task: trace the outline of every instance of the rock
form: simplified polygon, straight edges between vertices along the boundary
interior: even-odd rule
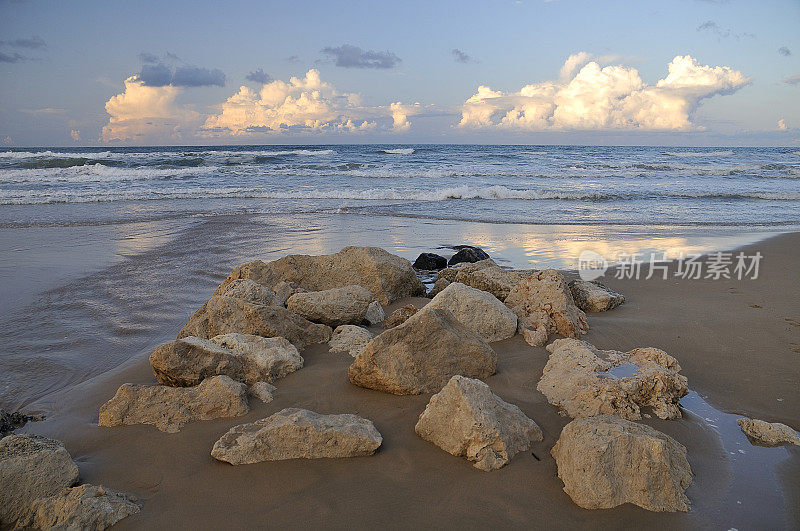
[[[447,259],[435,253],[421,253],[412,265],[416,269],[429,271],[440,270],[447,267]]]
[[[240,416],[248,412],[247,388],[244,384],[236,382],[227,376],[216,376],[204,380],[196,387],[171,387],[159,385],[142,385],[126,383],[121,386],[113,398],[100,407],[98,425],[106,427],[141,424],[153,425],[163,432],[176,433],[188,422]]]
[[[248,388],[248,395],[257,398],[263,402],[268,403],[272,401],[274,393],[277,389],[276,387],[266,382],[257,382]]]
[[[297,293],[291,296],[286,303],[289,310],[311,321],[323,323],[333,327],[345,324],[359,324],[364,321],[367,310],[373,299],[372,293],[357,284],[345,287],[313,292]]]
[[[478,380],[457,375],[452,377],[445,387],[431,399],[415,427],[416,433],[422,438],[435,444],[452,455],[463,457],[472,462],[476,468],[486,471],[502,468],[517,452],[527,451],[533,441],[541,441],[543,437],[540,427],[516,406],[504,401],[492,393],[488,385]]]
[[[444,279],[450,282],[456,281],[457,275],[461,272],[472,272],[489,267],[499,267],[492,259],[488,258],[487,259],[478,261],[473,263],[464,262],[452,265],[446,269],[440,270],[437,274],[437,279]]]
[[[285,306],[288,299],[295,293],[300,291],[299,287],[294,283],[287,282],[283,281],[279,281],[273,288],[275,295],[280,306]]]
[[[687,378],[679,373],[680,367],[676,360],[663,351],[653,348],[635,349],[629,352],[601,351],[590,344],[576,339],[559,339],[547,346],[550,356],[537,387],[545,396],[550,403],[559,407],[563,413],[574,418],[610,414],[630,420],[641,419],[641,407],[650,407],[655,415],[663,419],[681,418],[679,402],[688,392]]]
[[[535,329],[541,324],[545,326],[549,333],[556,333],[566,337],[576,337],[589,331],[584,312],[575,306],[567,284],[563,276],[555,270],[550,269],[541,271],[522,280],[513,288],[505,300],[505,304],[512,309],[517,316],[527,327]]]
[[[230,283],[239,278],[249,278],[268,287],[274,287],[279,281],[291,282],[308,291],[319,291],[353,285],[359,285],[370,291],[376,299],[384,306],[395,300],[405,297],[425,295],[425,287],[418,279],[410,262],[377,247],[346,247],[337,253],[330,255],[313,256],[303,255],[289,255],[273,262],[265,263],[261,261],[250,262],[237,267],[221,285],[214,294],[218,295]]]
[[[37,421],[42,420],[42,417],[37,415],[27,415],[20,412],[8,412],[1,408],[0,409],[0,438],[1,438],[11,433],[16,429],[22,427],[29,421]]]
[[[178,335],[178,339],[193,336],[207,339],[221,334],[237,333],[267,337],[284,337],[300,349],[311,344],[327,342],[330,338],[331,330],[327,325],[313,323],[283,307],[259,305],[235,298],[223,296],[212,296],[204,305],[193,314]]]
[[[279,306],[283,306],[283,304],[278,296],[270,289],[250,279],[237,279],[226,286],[225,290],[219,295],[236,298],[255,304],[270,306],[270,305]]]
[[[499,341],[515,336],[517,329],[517,316],[492,294],[465,285],[454,281],[432,299],[424,309],[442,308],[449,311],[463,324],[468,328],[475,331],[487,342]]]
[[[466,262],[473,263],[490,258],[488,254],[480,248],[471,246],[458,246],[454,247],[459,251],[449,259],[448,265],[452,266],[458,263]]]
[[[417,309],[414,305],[410,304],[397,309],[383,321],[382,326],[385,329],[393,328],[403,323],[409,318],[417,313]]]
[[[434,297],[443,290],[449,285],[451,284],[451,281],[444,278],[438,278],[435,282],[431,290],[427,295],[427,297],[432,298]]]
[[[399,395],[435,392],[441,389],[451,377],[457,374],[473,378],[484,378],[494,373],[497,366],[497,354],[476,332],[464,326],[448,311],[436,308],[418,312],[404,323],[377,336],[358,354],[348,371],[349,381],[359,386]]]
[[[744,418],[738,418],[737,423],[741,429],[748,437],[752,441],[759,445],[768,446],[777,446],[788,443],[800,446],[800,436],[793,428],[781,423],[769,423],[763,420]]]
[[[348,354],[354,357],[369,343],[374,336],[371,332],[361,327],[353,325],[341,325],[335,329],[331,341],[329,341],[329,352],[336,354]]]
[[[29,527],[39,529],[83,529],[102,530],[110,527],[121,520],[140,511],[136,498],[130,495],[113,491],[102,486],[85,484],[77,487],[66,489],[55,495],[38,499],[33,502],[29,514],[18,523],[18,527]]]
[[[501,301],[505,301],[510,292],[520,281],[537,272],[534,270],[505,270],[496,265],[489,264],[488,266],[477,268],[464,268],[456,272],[455,281],[492,294]]]
[[[284,338],[277,337],[273,338],[232,333],[213,337],[209,340],[193,337],[188,337],[166,343],[158,347],[150,356],[149,361],[159,383],[172,386],[196,386],[206,378],[217,375],[225,375],[235,380],[250,384],[260,381],[274,381],[302,367],[303,361],[296,348]]]
[[[558,475],[565,484],[564,490],[577,505],[585,509],[600,509],[611,508],[626,503],[632,503],[647,510],[663,512],[688,511],[690,502],[683,492],[692,483],[692,472],[686,457],[686,448],[670,437],[648,426],[628,421],[609,415],[574,420],[563,428],[560,437],[551,451],[558,468]]]
[[[9,527],[20,518],[26,515],[33,500],[53,495],[77,483],[79,476],[78,468],[61,442],[44,437],[28,434],[13,434],[0,439],[0,505],[0,520],[4,527]]]
[[[382,443],[382,437],[371,421],[351,414],[325,415],[303,409],[287,408],[257,422],[235,426],[216,442],[211,453],[215,459],[235,465],[269,461],[303,458],[340,458],[372,455]]]
[[[527,328],[523,328],[521,332],[525,341],[530,345],[534,347],[540,347],[546,344],[548,337],[548,333],[546,328],[541,324],[535,329]]]
[[[374,326],[382,323],[385,319],[385,314],[382,306],[378,301],[374,301],[369,304],[364,319],[370,326]]]
[[[242,375],[229,375],[234,379],[248,384],[252,384],[260,381],[274,382],[304,367],[304,360],[295,346],[283,337],[275,337],[267,338],[259,336],[232,333],[212,337],[210,341],[230,351],[242,363]]]
[[[601,312],[613,309],[625,302],[624,296],[611,290],[604,285],[596,281],[571,280],[569,284],[570,291],[576,306],[585,312]]]

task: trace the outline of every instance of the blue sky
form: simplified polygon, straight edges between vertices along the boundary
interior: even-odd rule
[[[233,143],[424,142],[734,145],[797,145],[800,135],[800,1],[759,1],[583,2],[578,0],[477,2],[155,2],[0,0],[0,146]],[[670,63],[679,75],[665,86],[656,86],[667,76]],[[559,73],[570,55],[577,66],[567,75]],[[246,76],[259,69],[274,82],[263,93],[265,76]]]

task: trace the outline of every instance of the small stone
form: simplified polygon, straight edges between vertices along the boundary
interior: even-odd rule
[[[525,341],[530,345],[534,347],[540,347],[546,344],[548,337],[547,329],[541,324],[535,328],[537,329],[526,328],[528,327],[522,329],[522,334]]]
[[[428,298],[432,298],[445,289],[449,285],[451,284],[451,281],[445,278],[438,278],[435,282],[431,290],[427,295]]]
[[[268,403],[272,401],[274,393],[277,389],[276,387],[266,382],[257,382],[248,388],[248,395],[257,398],[263,402]]]
[[[690,502],[683,492],[692,483],[692,472],[686,457],[686,448],[670,437],[648,426],[628,421],[608,414],[574,420],[565,426],[551,452],[556,461],[559,477],[565,484],[564,490],[577,505],[585,509],[605,509],[631,503],[648,510],[662,512],[688,511]]]
[[[463,457],[472,462],[476,468],[486,471],[502,468],[516,453],[528,450],[532,441],[541,441],[543,437],[540,427],[516,406],[504,401],[492,393],[488,385],[478,380],[457,375],[452,377],[445,387],[431,399],[415,427],[415,433],[453,455]]]
[[[596,281],[571,280],[569,284],[570,291],[576,306],[585,312],[601,312],[613,309],[625,302],[624,296],[611,290],[604,285]]]
[[[374,326],[382,323],[385,319],[385,313],[381,305],[378,301],[374,301],[369,304],[364,319],[370,326]]]
[[[299,288],[295,283],[281,281],[274,285],[273,289],[279,305],[285,307],[286,303],[290,296],[297,292]]]
[[[141,424],[153,425],[161,431],[169,433],[176,433],[188,422],[240,416],[249,411],[246,386],[226,376],[217,376],[203,380],[197,387],[173,387],[154,385],[123,384],[112,399],[101,406],[98,425],[106,427]]]
[[[800,436],[793,428],[781,423],[769,423],[763,420],[744,418],[738,418],[737,423],[741,429],[748,437],[752,441],[759,445],[772,447],[787,444],[792,444],[800,446]]]
[[[77,487],[66,489],[58,494],[33,501],[30,512],[25,518],[17,523],[18,527],[42,529],[63,529],[76,530],[83,529],[102,530],[112,526],[121,520],[140,511],[136,498],[127,494],[113,491],[102,486],[85,484]]]
[[[394,311],[383,322],[382,327],[387,330],[398,326],[403,323],[412,316],[417,313],[417,309],[413,304],[408,304]]]
[[[334,334],[329,344],[329,352],[336,354],[348,354],[355,358],[358,353],[371,341],[374,336],[370,331],[358,326],[352,325],[341,325],[334,330]]]
[[[351,414],[325,415],[304,409],[288,408],[256,422],[235,426],[216,442],[211,453],[214,458],[234,465],[300,458],[340,458],[372,455],[382,443],[382,437],[371,421]]]

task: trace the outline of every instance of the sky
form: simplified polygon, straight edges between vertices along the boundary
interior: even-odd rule
[[[738,0],[606,1],[550,0],[357,2],[172,0],[168,1],[0,0],[0,147],[237,144],[416,143],[681,145],[694,146],[762,145],[799,146],[800,139],[800,0]]]

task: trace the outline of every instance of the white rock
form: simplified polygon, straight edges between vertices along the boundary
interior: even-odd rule
[[[344,324],[359,324],[364,321],[367,310],[374,297],[370,291],[359,285],[353,285],[344,287],[312,292],[296,293],[287,300],[287,309],[311,321],[321,323],[335,327]]]
[[[381,304],[377,301],[373,301],[368,307],[365,315],[365,319],[371,327],[382,323],[385,319],[385,313]]]
[[[257,382],[248,388],[248,394],[266,403],[272,402],[274,393],[277,389],[276,387],[266,382]]]
[[[371,341],[374,336],[371,332],[359,326],[353,325],[341,325],[335,329],[331,341],[329,341],[329,352],[336,354],[348,354],[355,358],[358,353]]]
[[[499,341],[514,336],[517,329],[517,316],[497,298],[492,294],[454,281],[436,295],[424,309],[441,308],[449,311],[465,326],[475,331],[488,342]]]
[[[757,444],[767,446],[778,446],[787,443],[800,446],[800,436],[793,428],[781,423],[769,423],[763,420],[744,418],[738,418],[737,423],[745,434],[752,440],[756,441]]]

